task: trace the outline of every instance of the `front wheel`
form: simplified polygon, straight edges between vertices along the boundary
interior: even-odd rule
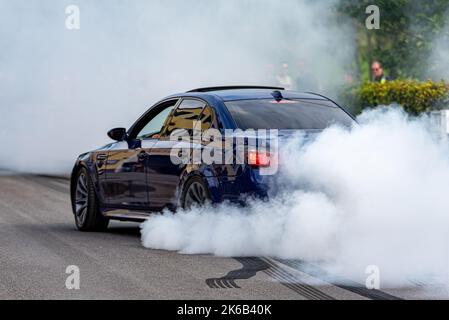
[[[74,193],[72,197],[73,201],[72,205],[75,217],[75,221],[77,228],[81,231],[101,231],[106,229],[110,220],[102,215],[98,207],[98,202],[92,181],[86,169],[82,168],[78,173]]]
[[[189,209],[195,206],[201,206],[211,201],[211,198],[208,189],[206,185],[200,177],[194,177],[188,181],[184,189],[182,200],[182,207],[185,209]]]

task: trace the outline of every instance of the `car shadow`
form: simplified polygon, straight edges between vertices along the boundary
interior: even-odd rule
[[[134,236],[138,236],[139,238],[141,234],[140,232],[140,228],[138,224],[137,224],[133,226],[119,226],[115,225],[111,226],[105,231],[104,230],[105,233],[121,235]]]
[[[112,223],[105,231],[93,232],[87,232],[90,233],[106,234],[127,236],[134,237],[141,237],[140,231],[140,227],[138,223],[126,223],[126,225],[119,225],[122,223]],[[60,232],[79,232],[80,234],[84,233],[78,230],[74,224],[64,223],[53,223],[51,224],[46,224],[45,227],[51,231]],[[35,228],[40,229],[44,227],[41,225],[31,224],[27,224],[27,228],[31,229]]]

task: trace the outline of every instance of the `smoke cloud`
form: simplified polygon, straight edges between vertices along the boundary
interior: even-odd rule
[[[166,95],[202,86],[245,84],[277,84],[274,75],[279,72],[281,63],[288,62],[294,82],[301,75],[300,89],[309,90],[308,83],[319,79],[319,91],[332,95],[341,83],[345,67],[350,64],[353,52],[351,27],[335,20],[334,1],[286,1],[262,0],[201,1],[189,2],[181,1],[135,0],[131,1],[105,0],[86,1],[20,0],[14,1],[0,0],[0,45],[0,168],[28,172],[53,173],[68,173],[77,155],[108,142],[106,131],[115,126],[129,127],[148,107]],[[66,15],[65,10],[68,5],[78,5],[80,12],[80,30],[68,30],[65,25]]]
[[[283,190],[267,202],[253,201],[245,208],[223,203],[216,208],[205,208],[151,216],[142,226],[142,242],[145,247],[180,251],[184,253],[207,253],[223,256],[267,256],[321,263],[333,272],[364,282],[366,267],[372,265],[378,266],[381,273],[382,286],[410,284],[410,279],[449,284],[449,218],[448,211],[449,169],[448,144],[434,137],[427,116],[412,120],[400,109],[391,108],[365,112],[359,118],[360,125],[349,129],[334,126],[325,130],[315,141],[306,143],[299,135],[282,147],[279,182]]]

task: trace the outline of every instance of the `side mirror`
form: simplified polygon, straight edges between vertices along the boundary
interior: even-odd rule
[[[126,140],[127,136],[126,129],[124,128],[115,128],[108,131],[107,135],[113,140],[118,141],[122,141]]]

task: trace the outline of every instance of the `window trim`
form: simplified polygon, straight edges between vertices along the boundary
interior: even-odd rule
[[[130,139],[137,139],[137,135],[151,120],[168,107],[163,106],[175,101],[174,106],[172,111],[163,124],[161,131],[162,133],[167,123],[167,119],[171,119],[171,115],[173,111],[177,108],[181,100],[180,98],[171,98],[160,102],[156,104],[144,113],[130,128],[127,133]]]
[[[215,121],[218,127],[219,128],[215,128],[219,130],[220,130],[220,124],[218,122],[218,118],[214,108],[213,108],[207,104],[206,105],[203,109],[199,115],[199,119],[201,118],[204,113],[207,107],[208,108],[211,110],[211,114],[212,120],[211,118],[211,123],[212,125]]]
[[[203,99],[195,97],[181,97],[177,104],[175,106],[163,127],[161,131],[161,139],[169,140],[169,136],[165,135],[168,128],[168,124],[170,123],[173,117],[173,116],[183,102],[183,101],[188,100],[195,100],[204,103],[204,106],[201,111],[198,115],[197,120],[198,120],[200,116],[203,112],[206,107],[208,106],[210,107],[208,103]]]

